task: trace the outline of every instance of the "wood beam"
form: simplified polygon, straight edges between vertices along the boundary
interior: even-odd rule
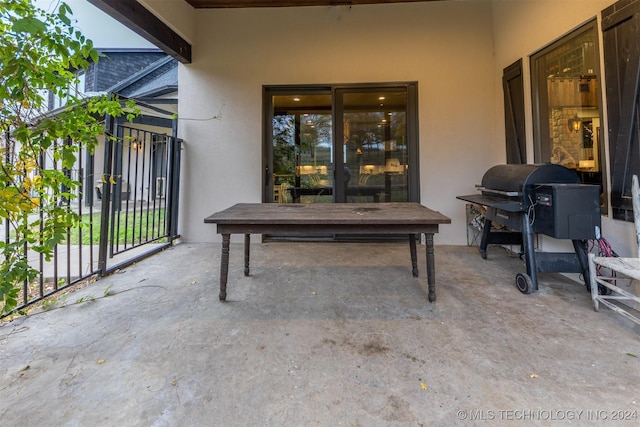
[[[395,3],[429,1],[441,1],[439,0],[186,0],[189,4],[195,8],[236,8],[259,7],[288,7],[311,6],[337,6],[366,4]]]
[[[191,54],[191,45],[187,42],[168,26],[142,5],[135,0],[88,0],[89,2],[153,44],[182,63],[191,63],[192,59]]]

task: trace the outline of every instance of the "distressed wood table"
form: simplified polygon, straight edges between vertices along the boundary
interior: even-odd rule
[[[434,211],[418,203],[329,203],[307,204],[241,203],[216,213],[204,219],[204,223],[216,223],[217,233],[222,235],[222,245],[219,300],[226,301],[226,289],[228,274],[230,235],[235,234],[244,234],[244,253],[245,257],[244,274],[249,276],[250,234],[307,235],[345,234],[355,235],[408,235],[413,276],[418,277],[416,242],[416,236],[424,232],[426,245],[426,259],[429,302],[435,301],[435,267],[433,235],[438,232],[439,224],[449,224],[452,220],[439,212]]]

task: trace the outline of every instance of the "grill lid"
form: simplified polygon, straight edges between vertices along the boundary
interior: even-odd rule
[[[580,184],[580,179],[575,172],[563,166],[548,163],[546,164],[514,164],[496,165],[487,170],[482,179],[481,194],[457,196],[458,199],[511,212],[517,212],[526,210],[531,202],[525,194],[526,189],[545,184]]]
[[[553,184],[557,183],[564,184],[574,183],[579,184],[580,180],[577,174],[573,171],[561,165],[547,163],[545,164],[511,164],[497,165],[492,167],[486,171],[482,179],[482,190],[491,193],[502,192],[510,196],[515,195],[515,193],[523,194],[525,187],[542,184]]]

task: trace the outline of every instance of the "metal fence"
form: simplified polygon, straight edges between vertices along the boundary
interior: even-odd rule
[[[80,146],[75,167],[71,170],[63,170],[66,175],[82,183],[73,200],[60,199],[60,205],[81,217],[81,226],[67,229],[64,243],[57,245],[50,260],[26,245],[23,254],[39,273],[35,281],[22,283],[17,310],[21,310],[71,286],[85,284],[168,247],[178,237],[177,228],[181,140],[166,134],[115,124],[110,131],[116,138],[105,138],[103,146],[99,145],[94,154]],[[41,167],[58,168],[59,164],[43,154],[40,163]],[[9,242],[12,238],[7,221],[2,225],[5,242]]]

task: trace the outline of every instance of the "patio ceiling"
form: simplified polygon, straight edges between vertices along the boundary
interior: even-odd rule
[[[87,0],[92,4],[100,9],[167,53],[183,63],[191,63],[191,44],[184,39],[143,5],[136,0]],[[262,7],[288,7],[311,6],[346,6],[364,4],[398,3],[409,2],[444,1],[451,0],[183,0],[196,9],[205,8],[239,8]]]
[[[312,6],[337,6],[367,4],[394,3],[426,1],[444,1],[442,0],[184,0],[189,4],[195,8],[240,8],[263,7],[289,7]]]

